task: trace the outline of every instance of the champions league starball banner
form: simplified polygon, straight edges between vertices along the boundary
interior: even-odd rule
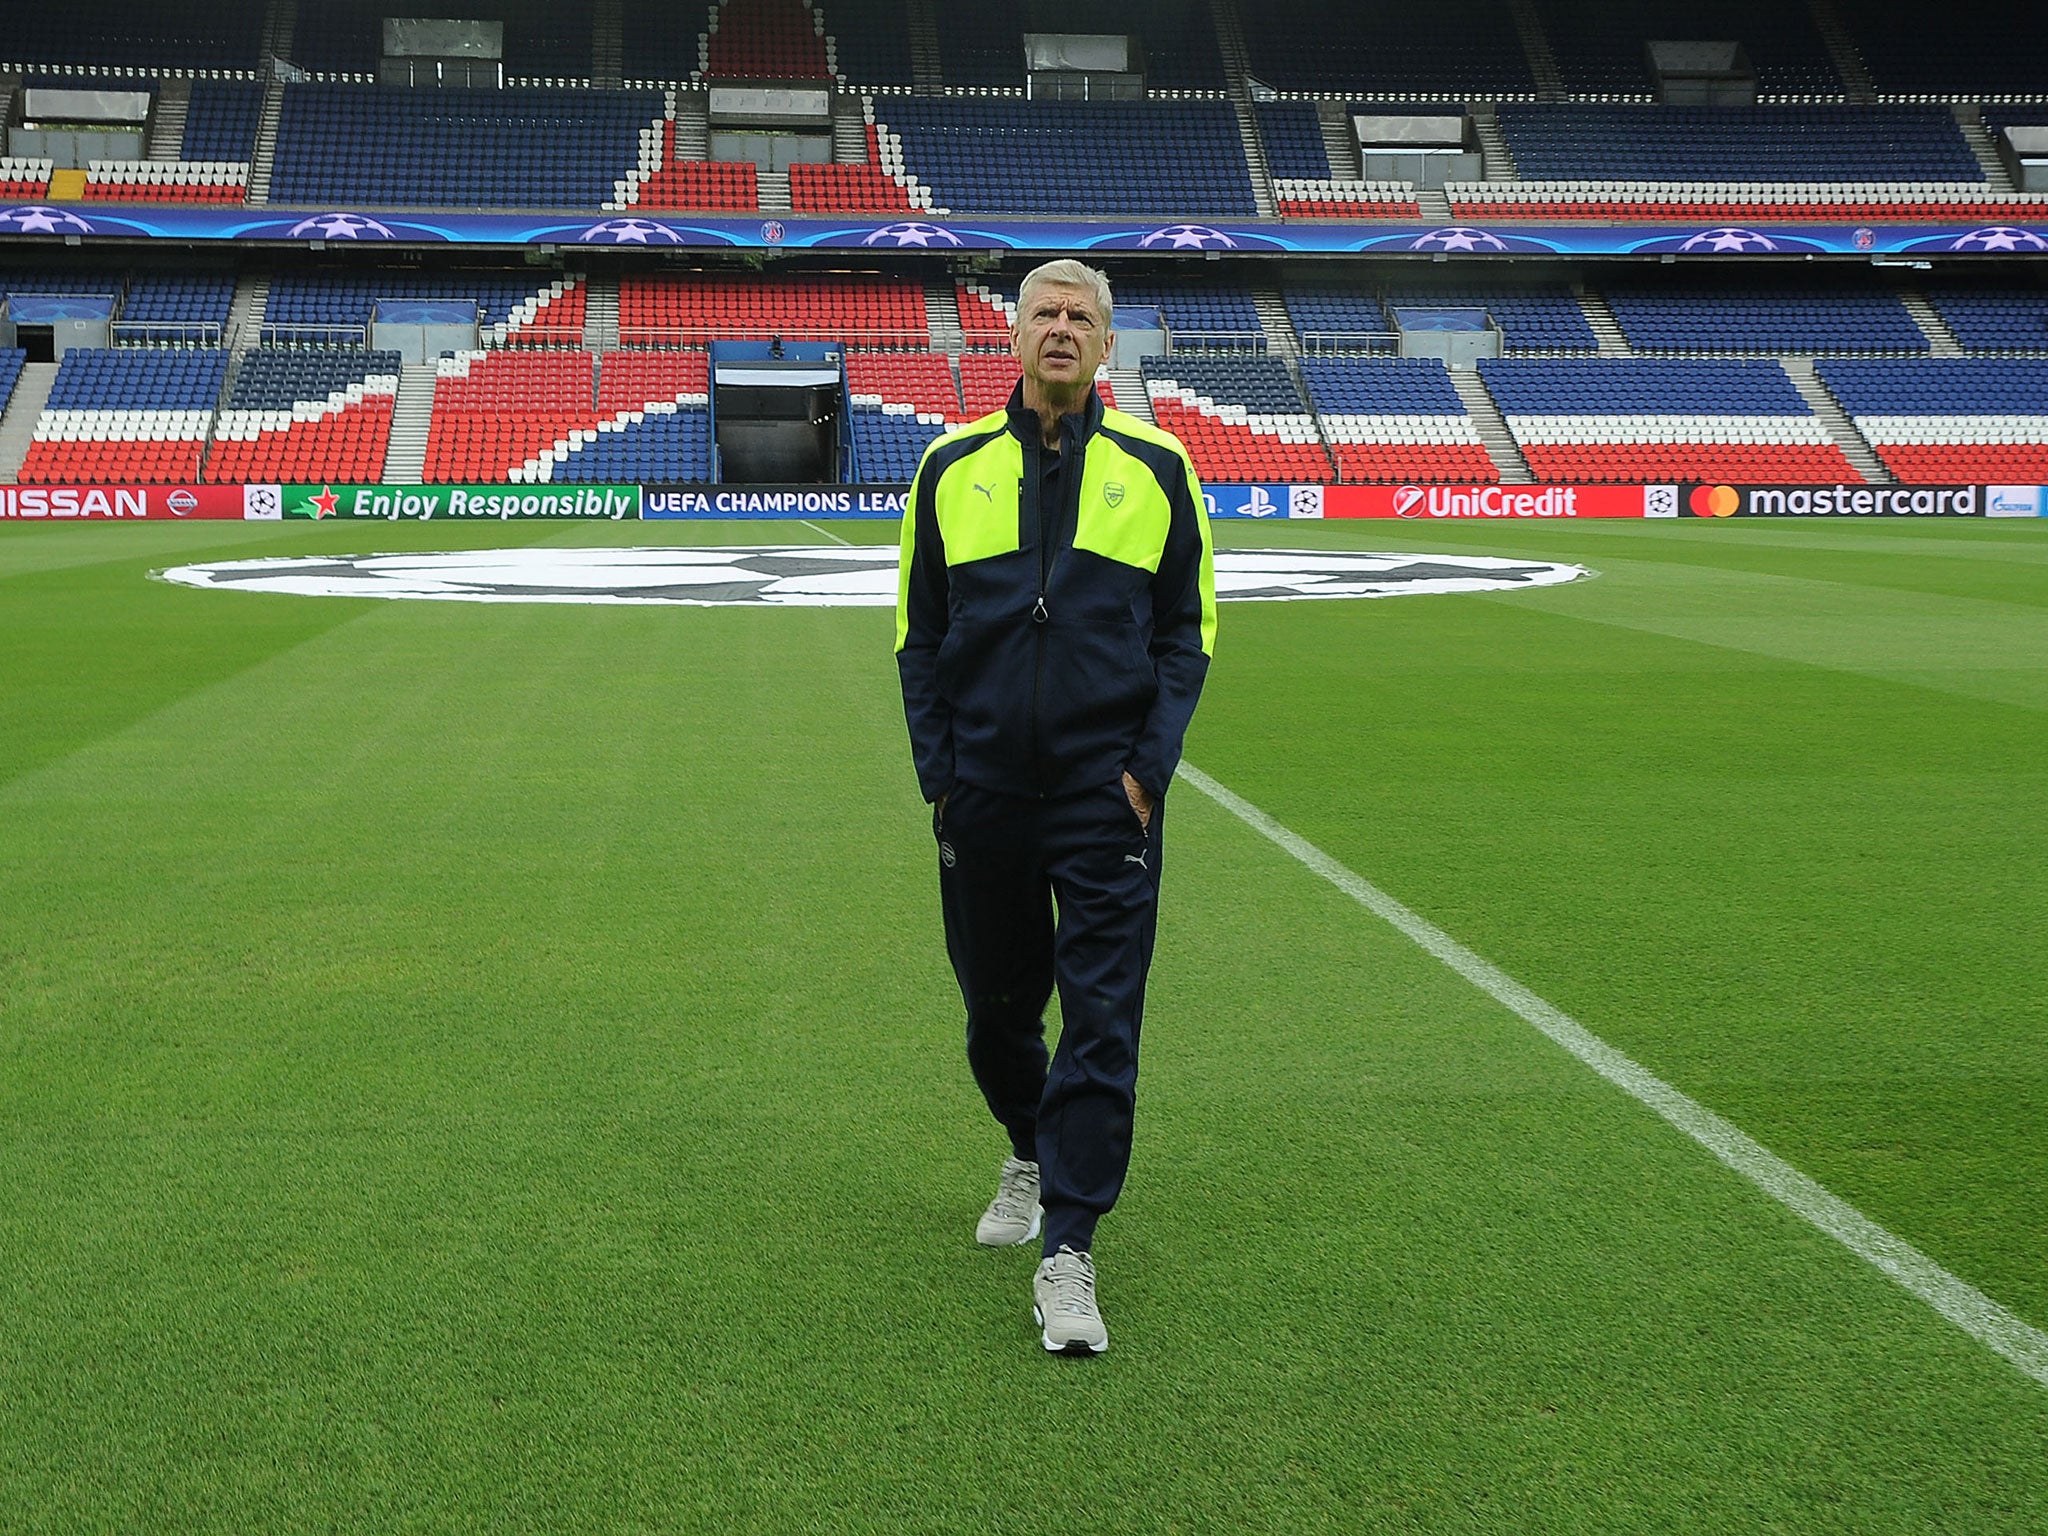
[[[1050,221],[943,218],[876,220],[750,216],[664,217],[647,214],[478,213],[113,205],[0,204],[0,239],[49,240],[82,239],[261,242],[311,246],[530,246],[718,250],[722,249],[1008,251],[1031,255],[1134,251],[1157,255],[1341,253],[1390,256],[1599,255],[1743,256],[1830,255],[2000,255],[2048,253],[2048,220],[2026,227],[1992,222],[1971,224],[1964,208],[1950,224],[1848,225],[1717,225],[1397,224],[1381,221],[1268,224]]]

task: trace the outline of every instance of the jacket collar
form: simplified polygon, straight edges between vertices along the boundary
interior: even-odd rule
[[[1084,443],[1101,427],[1104,409],[1100,394],[1092,382],[1080,411],[1062,416],[1063,436],[1069,436],[1076,442]],[[1010,431],[1028,445],[1042,442],[1037,412],[1027,408],[1023,403],[1022,382],[1021,378],[1014,388],[1007,407]]]

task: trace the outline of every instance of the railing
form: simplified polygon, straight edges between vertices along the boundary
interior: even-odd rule
[[[343,346],[368,347],[368,327],[364,325],[341,323],[309,325],[290,325],[266,323],[258,329],[258,343],[265,346]]]
[[[1202,331],[1170,329],[1167,333],[1168,351],[1230,351],[1263,354],[1268,350],[1269,339],[1263,331]]]
[[[770,325],[747,326],[731,323],[697,326],[668,326],[629,324],[622,321],[619,326],[620,348],[699,348],[713,341],[781,339],[785,341],[838,342],[855,349],[932,351],[929,329],[870,330],[833,326],[795,326],[786,328]]]
[[[1315,355],[1354,352],[1385,352],[1398,350],[1398,336],[1391,332],[1305,330],[1299,333],[1304,354]]]
[[[115,345],[173,345],[193,347],[219,347],[225,327],[217,322],[184,322],[145,320],[121,320],[110,323],[110,341]]]

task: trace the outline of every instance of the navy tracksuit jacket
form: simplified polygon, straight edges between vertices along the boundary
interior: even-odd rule
[[[1104,406],[1092,391],[1083,410],[1062,419],[1060,453],[1043,449],[1038,415],[1022,406],[1021,386],[1007,408],[939,439],[926,451],[903,520],[897,653],[917,776],[934,809],[947,944],[966,1006],[969,1062],[1017,1156],[1040,1163],[1046,1251],[1090,1249],[1096,1219],[1114,1204],[1128,1166],[1143,997],[1156,923],[1165,795],[1214,649],[1215,607],[1212,555],[1203,495],[1184,448],[1173,436]],[[1042,1012],[1057,984],[1063,1023],[1057,1056],[1048,1063]],[[1142,826],[1121,783],[1126,771],[1154,797],[1151,827]]]

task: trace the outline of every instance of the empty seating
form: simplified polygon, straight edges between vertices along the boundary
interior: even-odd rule
[[[26,362],[26,352],[19,348],[0,348],[0,413],[5,411]]]
[[[1405,98],[1423,95],[1533,97],[1536,84],[1507,0],[1444,0],[1428,6],[1379,6],[1349,9],[1339,20],[1321,0],[1262,0],[1244,28],[1252,73],[1268,84],[1284,90]]]
[[[0,197],[12,201],[40,201],[48,197],[54,161],[47,158],[37,158],[9,156],[0,158]]]
[[[17,478],[24,484],[93,483],[196,483],[206,442],[212,428],[229,354],[219,349],[126,347],[111,349],[76,349],[65,354]]]
[[[1638,351],[1709,353],[1883,352],[1909,354],[1928,352],[1929,343],[1895,292],[1842,285],[1711,287],[1694,284],[1653,285],[1613,283],[1604,292],[1629,344]]]
[[[1777,362],[1732,360],[1500,358],[1480,360],[1477,369],[1538,480],[1557,482],[1718,480],[1736,483],[1861,482],[1859,476]]]
[[[722,0],[711,8],[712,28],[704,43],[702,71],[707,78],[827,80],[835,73],[826,47],[822,16],[799,0]]]
[[[535,88],[422,90],[324,83],[296,83],[285,87],[271,197],[280,202],[353,202],[373,205],[596,208],[615,195],[615,183],[641,164],[641,129],[663,116],[663,99],[652,91]]]
[[[1009,330],[1015,316],[1016,293],[1014,288],[1000,289],[977,279],[960,279],[956,284],[956,300],[963,336],[969,348],[1007,348]]]
[[[2048,73],[2048,17],[2037,7],[2011,4],[2004,0],[1957,0],[1936,13],[1900,0],[1859,0],[1859,4],[1841,9],[1841,19],[1867,65],[1875,88],[1882,92],[1972,100],[2018,97],[2038,100]]]
[[[629,346],[671,345],[721,339],[833,340],[856,346],[926,349],[931,344],[923,288],[905,279],[811,277],[753,278],[673,277],[630,274],[620,280],[620,341]]]
[[[1983,172],[1951,114],[1944,108],[1896,106],[1777,106],[1683,107],[1652,105],[1524,105],[1502,106],[1499,121],[1522,178],[1538,181],[1581,179],[1662,182],[1897,183],[1902,182],[1983,183]]]
[[[946,209],[980,214],[1027,213],[1050,217],[1253,217],[1256,212],[1243,144],[1229,106],[1221,101],[1042,102],[955,100],[891,97],[877,105],[879,123],[900,139],[905,166]]]
[[[592,73],[594,0],[492,0],[483,13],[504,25],[504,66],[506,75],[584,79]],[[299,7],[293,33],[292,62],[310,71],[374,76],[382,53],[382,19],[394,13],[388,0],[323,0]],[[474,16],[478,12],[457,7],[457,16]]]
[[[709,480],[711,472],[708,362],[702,351],[669,349],[654,351],[609,351],[600,360],[597,412],[593,423],[543,451],[521,477],[561,483],[632,483]]]
[[[798,164],[789,167],[792,208],[798,213],[825,212],[908,212],[914,209],[907,189],[876,165],[824,164]]]
[[[298,482],[374,483],[382,478],[400,372],[400,358],[397,352],[338,349],[257,349],[244,356],[237,369],[227,409],[221,410],[204,477],[211,483]]]
[[[169,162],[92,160],[83,192],[87,201],[193,204],[236,204],[244,201],[250,168],[248,163],[210,160]]]
[[[271,282],[261,339],[282,344],[365,342],[378,301],[388,299],[423,301],[443,300],[476,304],[482,340],[576,346],[582,340],[586,299],[583,283],[562,277],[543,282],[534,274],[493,271],[360,271],[325,268],[282,273]]]
[[[1303,377],[1334,456],[1340,480],[1355,482],[1489,483],[1498,480],[1498,472],[1444,364],[1436,359],[1343,359],[1310,357],[1302,361]]]
[[[1387,307],[1469,306],[1483,308],[1503,333],[1506,352],[1597,352],[1598,340],[1575,293],[1563,283],[1509,286],[1505,284],[1414,285],[1391,287],[1384,296]]]
[[[1447,183],[1445,190],[1455,218],[1476,222],[1506,219],[1554,219],[1580,221],[1686,221],[1727,226],[1698,234],[1696,249],[1732,251],[1761,248],[1759,237],[1739,226],[1756,223],[1815,222],[1899,223],[1968,219],[1989,222],[2034,221],[2048,215],[2048,195],[1998,192],[1981,183],[1874,181],[1849,181],[1825,184],[1747,181],[1655,181],[1621,179],[1597,180]]]
[[[656,166],[642,176],[630,176],[615,182],[615,196],[605,206],[712,211],[749,211],[758,208],[758,167],[752,162],[715,162],[677,158],[675,146],[675,123],[671,119],[660,124]]]
[[[572,433],[595,429],[595,359],[587,350],[465,352],[440,361],[424,473],[427,482],[492,482],[527,478],[525,470]]]
[[[1541,0],[1538,9],[1566,88],[1577,94],[1649,95],[1657,84],[1650,68],[1646,43],[1659,40],[1714,40],[1740,42],[1756,71],[1759,90],[1772,94],[1836,94],[1845,89],[1811,13],[1805,6],[1785,6],[1774,0]]]
[[[1941,359],[1900,360],[1824,359],[1816,365],[1817,374],[1882,461],[1902,482],[1924,484],[1975,483],[2048,483],[2048,359]]]
[[[190,70],[215,69],[254,69],[260,62],[265,5],[264,0],[211,0],[204,6],[166,6],[155,0],[76,0],[61,6],[10,6],[3,52],[9,60],[23,64]]]
[[[1005,354],[969,352],[959,358],[961,392],[965,418],[972,420],[1006,407],[1021,377],[1021,370],[1015,359]],[[1114,407],[1116,403],[1113,390],[1106,381],[1098,376],[1097,391],[1107,406]]]
[[[180,156],[187,161],[248,162],[253,158],[263,99],[263,86],[257,81],[201,80],[193,81]]]
[[[125,342],[199,343],[218,345],[225,333],[234,297],[235,280],[231,272],[207,274],[173,275],[154,273],[135,277],[128,287],[115,328],[116,338]]]
[[[2038,288],[1969,284],[1930,284],[1926,297],[1964,347],[1974,351],[2005,352],[2048,352],[2048,293]]]
[[[1321,444],[1315,422],[1302,403],[1283,365],[1274,358],[1181,353],[1144,359],[1143,373],[1155,420],[1184,442],[1202,479],[1215,482],[1280,481],[1321,484],[1334,478],[1331,463]]]

